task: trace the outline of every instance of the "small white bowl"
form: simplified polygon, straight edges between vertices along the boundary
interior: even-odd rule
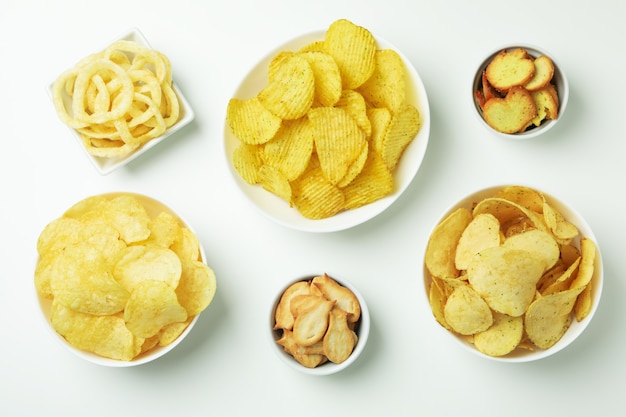
[[[515,140],[522,140],[534,138],[545,133],[551,129],[561,120],[566,109],[569,98],[569,83],[564,71],[553,55],[541,48],[533,45],[520,43],[522,44],[504,45],[497,48],[488,54],[480,63],[476,72],[473,77],[470,95],[475,112],[481,124],[491,132],[500,137]],[[555,86],[559,97],[559,107],[557,119],[551,120],[544,120],[540,126],[530,129],[524,132],[509,134],[500,132],[491,127],[483,118],[482,111],[474,95],[477,90],[482,90],[482,74],[495,56],[503,50],[511,51],[520,47],[526,49],[527,53],[535,58],[541,55],[547,56],[552,60],[554,67],[554,72],[552,82]]]
[[[599,305],[603,286],[603,266],[600,249],[592,230],[583,217],[569,204],[535,187],[529,186],[535,190],[541,192],[549,203],[564,216],[564,218],[576,226],[580,235],[571,242],[579,248],[580,237],[590,238],[596,245],[597,251],[595,259],[592,291],[593,297],[591,309],[587,317],[579,323],[574,317],[569,328],[558,342],[548,349],[540,349],[530,350],[519,348],[504,356],[497,357],[484,354],[477,349],[465,338],[448,331],[433,318],[434,324],[444,332],[455,342],[472,353],[484,358],[504,362],[530,362],[551,356],[567,347],[583,333],[591,321]],[[439,223],[455,210],[461,207],[465,207],[471,210],[477,203],[485,198],[493,196],[497,191],[512,184],[503,184],[482,189],[469,194],[450,206],[435,223],[428,237]],[[429,305],[428,295],[431,275],[423,262],[424,295],[427,305]]]
[[[180,105],[180,117],[177,123],[166,130],[164,134],[149,141],[145,144],[128,155],[112,158],[106,158],[92,155],[88,152],[83,143],[80,135],[75,129],[69,128],[76,140],[98,172],[102,175],[107,175],[137,158],[181,129],[185,126],[192,122],[195,116],[190,104],[184,96],[182,92],[173,81],[173,88],[179,99]],[[151,48],[150,44],[140,31],[136,27],[125,34],[113,40],[107,46],[117,40],[128,40],[136,42],[141,45]],[[47,86],[47,92],[51,98],[54,81]],[[67,95],[63,98],[69,102],[70,98]]]
[[[53,329],[50,319],[52,301],[41,296],[35,291],[39,306],[46,326],[50,331],[53,337],[66,349],[76,356],[94,364],[109,367],[133,367],[151,362],[165,355],[179,345],[192,330],[199,318],[201,314],[196,315],[191,322],[179,337],[167,346],[156,346],[147,352],[130,361],[117,360],[101,356],[94,353],[82,350],[73,346],[62,336]],[[154,216],[162,211],[166,211],[175,216],[179,221],[193,232],[195,232],[184,219],[170,208],[161,202],[145,195],[124,192],[104,194],[111,197],[123,194],[134,196],[140,200],[150,215]],[[202,262],[206,262],[206,257],[205,250],[200,242],[200,254]]]
[[[394,184],[394,192],[384,198],[359,208],[342,212],[325,219],[315,220],[304,218],[295,207],[291,207],[283,200],[259,186],[250,185],[243,180],[232,165],[233,152],[240,142],[232,133],[226,120],[224,124],[224,151],[230,173],[237,187],[248,201],[264,215],[279,224],[297,230],[311,232],[333,232],[347,229],[366,222],[384,211],[398,199],[410,184],[420,167],[426,152],[430,131],[430,112],[428,99],[425,87],[418,73],[410,61],[390,43],[376,36],[379,48],[396,50],[405,64],[407,81],[407,101],[417,107],[422,119],[422,125],[419,132],[404,152],[400,161],[393,174]],[[237,88],[232,97],[247,98],[255,96],[267,82],[267,70],[269,62],[279,51],[295,51],[312,42],[324,39],[325,31],[315,31],[289,40],[269,53],[252,68]]]
[[[329,361],[314,368],[309,368],[302,365],[298,362],[290,355],[284,351],[283,347],[277,343],[283,332],[279,330],[274,330],[276,309],[282,295],[288,287],[297,282],[310,280],[320,274],[309,274],[291,281],[281,288],[273,302],[270,310],[269,321],[269,329],[268,334],[271,347],[281,361],[291,368],[309,375],[320,376],[334,374],[343,370],[351,365],[356,361],[363,351],[367,342],[370,330],[370,315],[368,307],[364,298],[359,292],[353,284],[343,278],[329,274],[336,282],[352,291],[359,301],[361,310],[361,316],[355,329],[358,339],[357,343],[352,353],[344,362],[336,364]]]

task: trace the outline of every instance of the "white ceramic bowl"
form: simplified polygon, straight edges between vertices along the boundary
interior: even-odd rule
[[[269,329],[268,334],[271,347],[281,361],[291,368],[309,375],[320,376],[334,374],[343,370],[351,365],[356,361],[363,351],[367,342],[370,330],[370,313],[366,302],[364,298],[352,283],[345,279],[329,273],[329,276],[341,285],[349,289],[355,294],[359,301],[361,310],[361,316],[355,329],[358,339],[357,343],[351,355],[344,362],[336,364],[329,361],[314,368],[309,368],[302,365],[298,362],[277,343],[283,332],[279,330],[274,330],[276,309],[282,295],[287,288],[293,284],[300,281],[307,281],[320,274],[309,274],[290,281],[279,290],[271,306],[269,317]]]
[[[265,216],[282,225],[298,230],[312,232],[332,232],[346,229],[360,224],[380,214],[399,198],[414,178],[423,160],[428,144],[430,129],[430,113],[428,100],[425,88],[419,75],[409,60],[389,42],[377,37],[378,46],[382,49],[395,49],[400,55],[405,65],[407,73],[407,101],[416,106],[421,115],[423,124],[417,135],[405,151],[393,175],[395,187],[393,194],[368,205],[352,210],[342,212],[332,217],[319,220],[308,219],[301,215],[296,208],[290,206],[283,200],[259,186],[250,185],[241,178],[232,165],[232,155],[239,142],[225,122],[224,127],[224,150],[230,172],[235,184],[249,202]],[[252,68],[231,96],[239,98],[247,98],[255,96],[267,82],[267,67],[270,61],[278,52],[288,50],[295,51],[311,42],[324,39],[325,31],[317,31],[299,36],[284,43],[269,53]]]
[[[433,322],[439,329],[447,334],[453,341],[469,351],[479,356],[496,361],[509,362],[530,362],[551,356],[567,347],[582,334],[591,321],[599,305],[603,286],[603,267],[600,249],[592,230],[583,217],[569,204],[535,187],[529,187],[541,192],[550,204],[563,215],[565,219],[574,224],[579,230],[579,235],[573,242],[578,248],[581,236],[591,239],[596,244],[597,250],[594,267],[594,274],[592,280],[592,304],[590,312],[586,318],[579,323],[574,317],[569,328],[558,342],[548,349],[536,349],[532,351],[519,348],[504,356],[497,357],[484,354],[477,349],[463,337],[452,333],[438,324],[433,316]],[[495,192],[510,184],[503,184],[482,189],[474,192],[462,198],[447,208],[434,225],[431,231],[445,218],[459,207],[473,208],[475,204],[485,198],[493,196]],[[431,275],[424,264],[423,269],[424,291],[426,303],[428,304],[428,289],[431,282]]]
[[[131,367],[148,363],[160,358],[180,344],[191,331],[199,319],[200,315],[195,316],[191,322],[178,338],[168,345],[163,347],[157,346],[143,354],[130,361],[117,360],[101,356],[94,353],[78,349],[67,342],[65,338],[56,332],[52,326],[50,319],[51,305],[51,300],[41,297],[35,290],[35,294],[45,323],[54,338],[65,348],[75,355],[87,361],[98,365],[110,367]],[[193,231],[189,224],[178,214],[161,202],[150,197],[133,193],[110,193],[105,196],[114,196],[122,194],[129,194],[138,198],[142,203],[150,215],[154,216],[162,211],[166,211],[172,214],[184,225]],[[202,261],[206,263],[206,255],[202,245],[200,242],[200,253]]]
[[[102,175],[106,175],[127,164],[168,138],[188,124],[194,119],[194,112],[189,103],[174,81],[173,88],[179,99],[180,107],[180,117],[179,121],[169,128],[162,135],[151,140],[128,155],[112,158],[107,158],[91,155],[84,146],[79,133],[74,129],[68,127],[79,145],[96,169]],[[141,45],[151,48],[147,40],[139,30],[135,28],[115,39],[105,46],[105,47],[117,40],[127,40],[134,41]],[[48,95],[52,96],[52,90],[54,81],[47,86]],[[69,103],[70,98],[66,95],[64,98]]]
[[[539,47],[533,45],[520,43],[513,45],[503,45],[488,53],[486,57],[481,60],[473,77],[470,95],[473,107],[480,123],[488,130],[497,136],[508,139],[517,140],[531,139],[545,133],[554,127],[561,120],[566,109],[569,98],[569,85],[568,80],[561,66],[552,54]],[[559,98],[559,107],[557,119],[551,120],[545,120],[539,126],[520,133],[509,134],[500,132],[491,127],[483,118],[482,111],[474,95],[477,90],[482,90],[482,74],[496,55],[503,50],[511,51],[519,47],[526,49],[529,54],[535,58],[541,55],[547,56],[553,61],[554,67],[554,71],[552,83],[555,85]]]

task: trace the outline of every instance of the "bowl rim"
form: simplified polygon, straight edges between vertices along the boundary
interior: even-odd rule
[[[80,358],[97,365],[115,368],[124,368],[138,366],[152,362],[162,357],[174,349],[183,341],[196,325],[202,313],[196,315],[182,333],[172,342],[168,345],[163,347],[157,346],[147,352],[143,353],[130,361],[126,361],[109,358],[90,352],[79,349],[73,346],[53,328],[50,319],[50,310],[52,301],[41,296],[33,284],[32,288],[39,311],[39,315],[44,325],[53,338],[59,343],[68,351]],[[97,196],[113,197],[120,195],[129,195],[137,197],[143,202],[147,202],[153,205],[152,210],[160,209],[164,209],[174,215],[177,219],[194,233],[195,231],[187,220],[168,205],[157,199],[140,193],[123,191],[115,191],[92,195]],[[201,261],[206,262],[206,253],[202,243],[198,239]],[[39,259],[39,255],[35,254],[35,265]]]
[[[536,190],[543,194],[548,202],[559,211],[569,213],[564,217],[576,226],[580,232],[579,237],[573,240],[577,245],[581,236],[591,239],[596,244],[596,255],[594,264],[593,295],[592,306],[588,315],[583,321],[577,322],[575,318],[565,333],[557,343],[548,349],[538,349],[534,351],[522,351],[518,349],[510,354],[498,357],[485,354],[481,352],[461,336],[454,334],[443,327],[432,316],[432,324],[464,349],[480,357],[494,361],[509,363],[521,363],[535,361],[552,356],[570,346],[586,329],[597,312],[602,295],[604,280],[604,272],[601,248],[592,229],[582,215],[569,203],[542,187],[520,183],[503,183],[496,185],[490,185],[477,189],[454,199],[441,213],[433,223],[427,236],[430,237],[436,226],[448,215],[457,208],[463,206],[470,208],[473,202],[491,195],[496,191],[508,186],[523,186]],[[428,294],[431,276],[425,265],[425,249],[422,255],[422,282],[423,288],[422,295],[426,305],[426,310],[432,315]]]
[[[280,336],[280,331],[273,329],[275,322],[275,314],[276,308],[284,291],[291,285],[297,282],[306,281],[323,274],[317,273],[313,273],[300,275],[296,278],[289,280],[283,284],[271,303],[268,313],[269,322],[268,341],[272,349],[281,362],[285,364],[290,368],[309,375],[318,376],[332,375],[345,369],[357,361],[365,348],[369,337],[371,323],[370,322],[370,311],[365,299],[355,286],[349,281],[342,277],[327,272],[328,275],[341,285],[351,290],[359,300],[361,311],[361,316],[356,331],[358,339],[353,351],[349,357],[342,363],[336,364],[329,361],[315,368],[308,368],[300,364],[290,355],[284,351],[281,346],[276,343]]]
[[[172,87],[180,103],[180,118],[174,125],[170,127],[161,135],[149,141],[129,154],[112,158],[106,158],[93,155],[89,153],[82,141],[80,134],[74,129],[61,123],[68,129],[83,152],[99,174],[105,176],[126,165],[139,157],[149,150],[189,124],[195,119],[195,113],[189,102],[173,79]],[[153,49],[149,42],[142,32],[138,28],[133,27],[110,41],[98,50],[102,50],[113,43],[120,40],[131,40],[151,49]],[[52,90],[56,78],[46,85],[46,93],[52,101]]]
[[[531,43],[523,42],[511,43],[501,44],[483,56],[475,67],[477,69],[472,76],[471,90],[470,95],[471,102],[474,112],[482,126],[495,135],[499,137],[515,141],[525,140],[534,138],[547,132],[554,127],[561,120],[566,109],[569,99],[569,82],[566,74],[557,58],[550,52],[544,48]],[[539,126],[528,131],[510,134],[497,131],[488,124],[484,119],[480,108],[475,98],[474,94],[481,82],[482,73],[486,68],[489,63],[500,51],[505,50],[510,51],[518,48],[524,48],[534,57],[541,55],[546,55],[552,60],[555,69],[553,77],[559,96],[559,108],[558,117],[553,120],[546,120]]]
[[[247,183],[241,178],[232,165],[232,153],[239,141],[230,130],[224,112],[221,145],[230,180],[235,186],[245,201],[264,217],[282,226],[295,230],[314,233],[324,233],[337,232],[358,226],[381,214],[397,201],[413,181],[423,162],[428,146],[431,127],[430,106],[426,89],[422,79],[414,65],[396,46],[379,36],[373,34],[380,47],[395,50],[401,57],[406,67],[407,91],[407,100],[418,108],[422,117],[422,125],[414,140],[408,146],[394,173],[395,189],[393,193],[368,205],[339,213],[326,219],[314,220],[304,218],[295,207],[284,207],[287,203],[278,197]],[[254,62],[236,86],[230,97],[245,98],[250,97],[252,85],[262,85],[265,81],[267,72],[266,68],[272,57],[282,50],[294,50],[316,40],[323,39],[326,28],[296,35],[280,43]]]

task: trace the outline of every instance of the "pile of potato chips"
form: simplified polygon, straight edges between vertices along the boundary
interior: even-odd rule
[[[63,122],[78,132],[87,151],[94,156],[107,158],[120,157],[128,155],[149,141],[162,135],[169,128],[178,122],[181,112],[179,99],[173,88],[171,64],[164,54],[130,40],[121,40],[115,42],[104,50],[86,57],[56,79],[52,88],[52,99],[58,115]]]
[[[211,303],[216,290],[216,278],[214,273],[204,262],[197,237],[179,218],[166,207],[148,197],[132,194],[112,194],[89,197],[75,204],[60,217],[47,224],[38,238],[37,249],[39,256],[34,275],[36,290],[40,296],[51,303],[50,321],[54,329],[76,348],[116,360],[129,361],[159,346],[167,346],[179,337],[195,317]]]
[[[425,255],[425,267],[430,275],[429,300],[434,317],[444,328],[467,339],[482,353],[495,357],[504,356],[518,349],[548,349],[561,339],[574,319],[582,322],[589,313],[592,305],[594,269],[597,252],[596,246],[592,240],[580,235],[578,228],[567,220],[539,191],[523,186],[508,186],[475,203],[472,208],[461,207],[453,211],[436,226],[429,239]]]
[[[274,330],[282,333],[277,342],[289,354],[305,367],[314,368],[327,362],[342,363],[351,355],[358,340],[356,329],[361,316],[361,307],[358,299],[352,291],[325,274],[303,281],[299,281],[289,286],[283,293],[276,308]]]
[[[281,51],[273,58],[268,67],[268,83],[252,98],[231,98],[227,110],[227,123],[240,142],[232,157],[233,166],[248,184],[258,184],[297,208],[305,218],[321,219],[371,203],[392,193],[394,186],[392,174],[406,148],[415,137],[422,123],[418,109],[406,101],[406,68],[398,53],[390,49],[378,49],[376,40],[368,30],[342,18],[332,23],[325,33],[324,39],[309,44],[297,51]]]

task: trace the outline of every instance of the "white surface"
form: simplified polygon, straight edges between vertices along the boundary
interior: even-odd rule
[[[107,2],[8,0],[0,12],[0,112],[3,129],[0,168],[4,192],[0,212],[2,266],[0,296],[2,335],[0,410],[9,416],[242,415],[346,415],[375,416],[436,415],[524,416],[528,415],[585,416],[621,409],[626,338],[626,294],[622,266],[625,227],[623,217],[626,142],[623,131],[626,57],[623,53],[625,2],[600,0],[590,3],[530,0],[522,4],[497,1],[352,1],[320,0],[303,5],[293,1],[224,2],[218,7],[190,0],[140,2],[111,0]],[[322,28],[344,16],[394,44],[412,61],[426,85],[431,109],[431,137],[423,165],[404,195],[380,216],[358,227],[337,233],[313,234],[286,229],[254,211],[229,179],[220,144],[226,103],[247,71],[272,48],[297,35]],[[571,203],[592,227],[602,251],[605,277],[602,305],[582,336],[562,352],[534,363],[508,364],[485,360],[462,349],[437,328],[422,295],[422,257],[428,232],[444,209],[470,191],[496,183],[519,183],[536,186]],[[38,314],[32,278],[37,236],[46,223],[84,196],[111,191],[131,191],[146,194],[176,207],[198,232],[219,282],[216,297],[188,337],[176,349],[154,363],[131,368],[105,368],[80,360],[54,341]],[[171,58],[177,83],[195,110],[194,122],[135,161],[106,177],[98,174],[56,116],[44,87],[69,64],[131,27],[138,27],[153,45]],[[266,325],[269,302],[286,279],[313,270],[329,270],[350,280],[367,299],[373,322],[367,346],[359,360],[343,373],[321,378],[300,374],[281,363],[268,346]],[[468,91],[476,65],[496,45],[523,41],[543,47],[556,55],[570,81],[570,100],[562,121],[541,139],[518,142],[500,140],[485,130],[472,112]]]

